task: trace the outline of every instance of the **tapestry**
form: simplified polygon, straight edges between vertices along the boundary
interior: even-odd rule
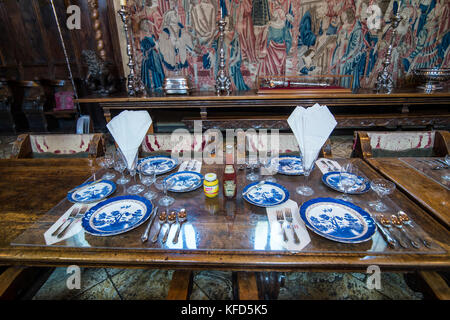
[[[189,75],[196,90],[214,90],[215,80],[219,64],[217,23],[221,17],[227,22],[225,34],[226,69],[234,90],[256,89],[258,76],[277,75],[353,75],[351,88],[374,88],[378,73],[383,69],[383,58],[392,39],[393,45],[391,69],[396,87],[403,86],[415,68],[450,67],[450,0],[392,0],[384,1],[362,0],[144,0],[128,1],[132,14],[132,27],[138,75],[150,90],[161,89],[165,77],[177,74]],[[392,38],[392,15],[398,13],[402,18],[394,40]]]

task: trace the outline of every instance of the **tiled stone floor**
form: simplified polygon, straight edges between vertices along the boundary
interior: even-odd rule
[[[80,289],[68,289],[67,282],[70,276],[66,268],[60,267],[54,271],[32,299],[37,300],[149,300],[166,299],[173,270],[140,269],[81,268],[81,284]],[[304,299],[325,300],[419,300],[424,299],[424,293],[413,291],[407,284],[402,273],[381,273],[381,289],[368,289],[366,285],[367,273],[330,273],[296,272],[286,274],[284,286],[280,290],[278,299],[285,300],[300,300]],[[233,300],[232,276],[231,272],[209,270],[207,271],[196,271],[194,275],[192,292],[190,296],[190,300]],[[349,157],[352,147],[352,136],[331,137],[332,150],[334,157]],[[14,136],[0,136],[0,158],[9,157],[12,142],[16,140]]]

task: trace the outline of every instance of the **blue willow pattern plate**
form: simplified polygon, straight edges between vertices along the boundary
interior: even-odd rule
[[[202,186],[204,177],[200,173],[189,171],[180,171],[170,175],[165,179],[169,180],[173,180],[174,184],[167,191],[176,192],[187,192],[195,190]]]
[[[282,155],[277,157],[272,158],[269,163],[269,166],[276,169],[278,173],[286,175],[303,175],[304,173],[302,166],[302,158],[299,156]]]
[[[360,176],[357,176],[352,173],[345,173],[344,178],[348,175],[356,176],[356,181],[355,185],[353,185],[347,193],[350,194],[362,194],[370,190],[370,182],[366,179]],[[341,175],[340,177],[340,172],[328,172],[322,176],[322,182],[327,186],[335,190],[340,192],[344,192],[340,183]]]
[[[376,225],[374,221],[368,213],[359,207],[349,202],[343,200],[331,198],[316,198],[303,203],[300,209],[300,216],[307,227],[316,233],[328,239],[339,242],[348,243],[358,243],[368,241],[374,234],[376,230]]]
[[[93,235],[100,236],[108,236],[120,234],[136,228],[147,220],[152,212],[153,206],[151,202],[145,198],[134,195],[128,195],[126,196],[120,196],[109,199],[97,204],[88,211],[82,218],[82,225],[86,232]]]
[[[280,184],[271,182],[266,182],[262,185],[258,187],[253,187],[260,182],[255,182],[246,186],[243,190],[243,195],[248,189],[253,188],[247,193],[243,197],[246,201],[254,205],[262,207],[270,207],[278,205],[283,203],[287,201],[290,196],[288,190]]]
[[[142,159],[138,161],[138,165],[137,167],[139,171],[143,172],[147,172],[147,170],[151,168],[154,165],[156,168],[156,175],[160,175],[168,172],[173,170],[178,164],[178,160],[176,158],[172,158],[168,156],[151,156]]]
[[[107,180],[103,180],[100,182],[91,182],[80,185],[77,189],[72,192],[68,193],[67,198],[69,201],[77,203],[89,203],[99,201],[107,197],[113,193],[116,189],[116,185],[114,182]]]

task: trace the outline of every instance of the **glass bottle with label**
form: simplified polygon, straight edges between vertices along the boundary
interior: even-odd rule
[[[223,191],[224,197],[230,199],[235,197],[236,195],[236,188],[237,190],[236,183],[236,172],[234,164],[233,155],[233,150],[231,145],[227,145],[226,148],[226,163],[223,178]]]

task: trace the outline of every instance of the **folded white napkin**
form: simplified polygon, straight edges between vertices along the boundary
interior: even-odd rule
[[[74,204],[44,233],[44,237],[47,245],[51,245],[64,240],[70,238],[78,233],[83,230],[80,218],[76,218],[76,220],[72,222],[70,227],[61,238],[58,238],[57,235],[52,236],[52,233],[58,229],[66,221],[73,209],[80,209],[83,204]],[[87,208],[86,212],[92,207],[99,202],[87,204],[88,208]]]
[[[108,129],[124,155],[127,162],[128,169],[131,169],[134,160],[141,144],[152,123],[152,119],[147,111],[133,111],[125,110],[111,120],[107,125]]]
[[[201,171],[202,166],[202,162],[198,160],[192,159],[190,160],[184,161],[180,166],[178,171],[180,172],[183,171],[187,171],[189,168],[189,171],[192,171],[200,173]]]
[[[271,234],[270,236],[271,240],[271,248],[276,249],[280,247],[292,252],[300,251],[311,242],[308,232],[304,223],[300,217],[298,205],[295,201],[289,199],[289,200],[284,203],[277,206],[266,208],[266,210],[270,226]],[[286,220],[282,225],[285,230],[288,241],[284,242],[280,224],[277,220],[277,210],[282,210],[284,214],[285,208],[290,208],[292,213],[293,220],[292,224],[297,235],[301,243],[297,244],[294,241],[294,236],[290,227]]]
[[[311,168],[320,150],[337,124],[336,120],[327,107],[328,106],[316,104],[314,106],[307,108],[299,106],[294,110],[287,120],[290,127],[294,134],[299,145],[299,148],[303,158],[304,164],[307,169]]]
[[[323,175],[329,172],[340,171],[341,168],[340,164],[336,161],[324,158],[319,158],[316,162],[317,167],[319,168]]]

